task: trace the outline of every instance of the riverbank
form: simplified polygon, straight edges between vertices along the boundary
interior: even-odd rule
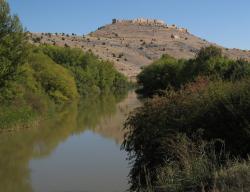
[[[0,53],[1,62],[0,73],[0,129],[5,129],[9,130],[25,128],[35,124],[42,118],[56,112],[62,106],[76,101],[81,98],[110,93],[121,93],[127,90],[129,86],[127,78],[116,70],[113,63],[107,60],[101,60],[90,51],[84,52],[81,49],[65,47],[60,47],[49,45],[40,45],[36,46],[29,43],[27,34],[17,16],[11,14],[8,2],[4,1],[0,1],[1,13],[3,19],[0,21],[2,28],[0,29],[1,35],[0,47],[2,51]]]
[[[131,191],[154,191],[156,186],[162,186],[163,191],[184,192],[193,191],[197,192],[226,191],[230,192],[241,191],[249,191],[250,187],[249,163],[250,145],[249,141],[250,121],[250,62],[241,59],[237,60],[231,60],[223,55],[219,48],[212,46],[200,50],[195,59],[185,60],[178,60],[166,55],[143,70],[138,79],[141,86],[139,92],[148,98],[142,107],[136,109],[129,117],[125,125],[127,132],[122,147],[127,153],[132,165],[130,173]]]

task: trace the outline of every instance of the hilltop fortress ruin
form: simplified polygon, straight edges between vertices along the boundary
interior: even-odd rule
[[[53,45],[63,47],[79,48],[85,52],[93,52],[98,58],[112,61],[117,70],[129,77],[130,80],[135,80],[137,75],[140,73],[141,69],[158,59],[164,54],[166,54],[179,59],[187,59],[194,58],[199,50],[203,47],[216,44],[207,41],[190,33],[184,28],[177,27],[177,25],[166,24],[164,21],[155,19],[150,19],[138,18],[140,19],[124,20],[113,19],[113,21],[100,27],[95,31],[88,34],[79,36],[74,34],[56,33],[29,33],[29,42],[35,45]],[[239,58],[250,60],[250,51],[234,49],[223,48],[223,53],[230,58],[236,59]]]
[[[158,26],[166,28],[169,28],[176,29],[182,32],[188,32],[186,28],[179,28],[175,25],[170,25],[166,24],[163,20],[153,19],[137,18],[136,19],[130,20],[124,20],[114,19],[112,20],[112,24],[121,23],[125,23],[136,24],[143,25]]]
[[[112,20],[112,24],[119,23],[131,23],[145,25],[153,25],[164,26],[166,25],[164,21],[162,20],[152,19],[136,18],[138,19],[128,20],[122,20],[114,19]]]

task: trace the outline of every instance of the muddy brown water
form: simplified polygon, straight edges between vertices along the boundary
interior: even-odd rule
[[[129,112],[141,104],[140,103],[134,92],[129,92],[127,96],[119,101],[113,96],[108,95],[98,99],[86,100],[79,106],[75,105],[70,106],[58,113],[53,120],[49,120],[42,123],[39,128],[32,129],[9,133],[2,133],[0,136],[0,192],[102,192],[122,192],[129,188],[128,181],[129,165],[126,159],[126,153],[120,150],[120,145],[123,140],[123,124]]]

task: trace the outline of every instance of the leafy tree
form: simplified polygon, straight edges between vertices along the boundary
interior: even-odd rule
[[[196,59],[202,61],[203,61],[213,58],[217,58],[222,57],[222,50],[219,48],[215,46],[208,46],[210,47],[205,47],[201,48],[197,55]]]
[[[250,75],[250,62],[242,59],[238,60],[233,60],[226,57],[222,55],[221,49],[214,46],[210,46],[208,47],[202,48],[194,59],[184,60],[178,60],[173,58],[166,55],[162,57],[157,61],[150,65],[144,68],[138,76],[138,83],[143,87],[138,91],[146,96],[150,96],[157,93],[162,90],[172,87],[175,89],[180,89],[182,85],[192,82],[199,76],[206,76],[212,79],[223,79],[229,81],[236,81],[241,79]]]
[[[249,62],[243,59],[240,59],[235,62],[232,62],[227,69],[224,74],[224,78],[226,79],[230,79],[234,81],[237,80],[241,79],[245,77],[250,76],[250,66]]]
[[[27,46],[26,35],[20,22],[18,17],[16,15],[12,16],[10,13],[10,9],[8,3],[4,0],[0,0],[0,88],[4,87],[7,81],[15,79],[18,75],[20,71],[18,67],[24,64],[27,54]]]
[[[138,75],[137,79],[139,84],[143,85],[143,89],[138,91],[142,93],[145,95],[151,95],[155,93],[160,90],[163,90],[167,88],[172,86],[177,87],[179,86],[179,72],[183,62],[182,60],[177,60],[167,55],[163,55],[160,60],[157,61],[147,67]]]
[[[128,85],[127,79],[114,68],[113,63],[106,61],[100,61],[92,52],[88,52],[84,53],[81,49],[73,48],[66,48],[51,46],[43,46],[39,48],[55,62],[63,66],[71,71],[74,75],[77,85],[78,92],[82,95],[89,95],[89,94],[113,91],[121,91],[121,89],[126,89]]]
[[[78,94],[74,77],[73,76],[70,71],[60,65],[57,64],[51,60],[48,56],[38,52],[39,53],[34,53],[30,54],[29,61],[29,66],[33,69],[29,71],[29,73],[33,73],[34,78],[33,83],[41,84],[39,89],[46,93],[49,96],[57,103],[62,103],[71,101],[77,98]]]

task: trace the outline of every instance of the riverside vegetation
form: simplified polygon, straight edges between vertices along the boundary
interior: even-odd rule
[[[40,117],[55,113],[58,108],[70,102],[77,100],[81,97],[85,97],[107,93],[121,93],[128,88],[128,82],[125,76],[120,73],[113,67],[113,63],[98,59],[92,52],[83,52],[79,49],[73,49],[66,47],[60,47],[44,45],[34,46],[28,43],[27,34],[23,28],[17,16],[11,15],[8,3],[4,0],[0,0],[0,95],[0,130],[23,128],[28,126],[32,126],[37,122]]]
[[[219,48],[212,46],[202,48],[194,59],[184,60],[177,60],[167,55],[145,68],[138,76],[138,81],[140,85],[138,92],[149,98],[142,107],[137,108],[130,116],[124,126],[127,131],[122,148],[129,153],[129,158],[133,166],[130,172],[131,191],[207,192],[246,192],[250,190],[250,162],[249,158],[250,146],[250,63],[244,59],[232,60],[224,56]]]
[[[149,98],[142,107],[136,109],[130,116],[125,125],[127,131],[122,147],[128,154],[133,166],[130,173],[131,191],[171,191],[176,192],[203,191],[207,192],[214,191],[221,192],[250,191],[250,161],[248,157],[250,149],[250,66],[249,62],[241,59],[233,60],[222,55],[222,51],[218,48],[211,46],[206,48],[202,48],[195,58],[187,60],[175,59],[167,55],[144,69],[138,76],[138,82],[141,87],[138,92]],[[92,53],[66,47],[59,47],[48,45],[35,46],[28,43],[27,35],[17,16],[12,16],[6,0],[0,0],[0,130],[16,129],[35,125],[41,117],[54,114],[67,104],[80,98],[88,97],[94,99],[96,95],[103,95],[106,101],[105,93],[122,93],[128,86],[127,80],[123,75],[116,71],[111,62],[101,60]],[[83,101],[83,105],[72,105],[82,110],[87,109]],[[105,106],[105,110],[113,110]]]

